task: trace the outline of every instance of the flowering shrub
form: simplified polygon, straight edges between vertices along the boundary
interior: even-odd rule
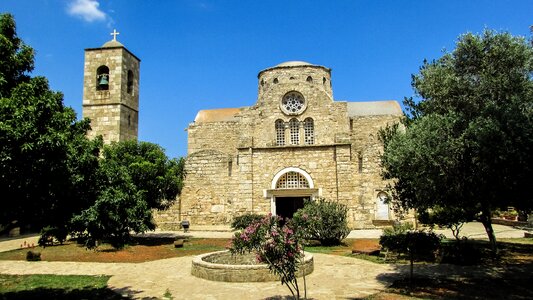
[[[302,228],[307,235],[307,238],[318,240],[322,245],[326,246],[339,245],[344,238],[348,235],[350,231],[347,224],[347,207],[340,203],[327,201],[321,198],[313,201],[306,202],[304,207],[296,212],[292,220],[296,228]]]
[[[280,277],[281,283],[287,286],[294,297],[300,298],[298,283],[296,275],[299,264],[303,259],[303,253],[300,244],[300,238],[289,224],[282,226],[278,225],[282,218],[269,214],[259,221],[254,222],[240,232],[235,233],[230,248],[231,253],[236,254],[242,254],[246,252],[252,252],[256,253],[257,261],[268,264],[269,270]]]

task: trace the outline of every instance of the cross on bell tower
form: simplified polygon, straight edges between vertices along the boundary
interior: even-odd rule
[[[117,29],[114,29],[112,33],[109,34],[113,36],[113,40],[116,41],[116,39],[117,35],[121,34],[115,30]]]

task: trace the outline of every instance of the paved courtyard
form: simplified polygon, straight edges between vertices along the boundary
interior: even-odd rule
[[[142,263],[103,263],[57,262],[0,261],[0,274],[57,274],[80,275],[111,275],[108,285],[114,290],[137,299],[148,299],[161,298],[168,288],[176,299],[258,299],[279,298],[290,295],[288,289],[278,282],[258,283],[236,283],[214,282],[190,276],[192,257],[180,257]],[[346,257],[313,253],[315,261],[315,271],[307,277],[308,298],[317,299],[351,299],[366,296],[381,291],[400,274],[406,272],[405,268],[383,264],[375,264],[367,261]],[[495,224],[496,237],[523,237],[523,231]],[[0,242],[0,252],[19,247],[22,241],[32,243],[36,237],[26,237],[22,239],[17,239]],[[478,239],[484,231],[480,224],[473,223],[465,225],[464,233]],[[198,232],[190,232],[186,235],[198,237],[231,237],[231,232]],[[350,237],[378,237],[381,232],[373,230],[360,230],[350,232]],[[436,274],[440,272],[462,272],[460,267],[434,266],[429,274]],[[158,232],[158,234],[178,234],[174,232]],[[302,279],[299,285],[303,285]]]

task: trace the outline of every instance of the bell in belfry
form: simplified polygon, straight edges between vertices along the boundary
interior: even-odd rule
[[[101,74],[99,77],[98,82],[98,86],[101,88],[107,88],[109,83],[108,78],[108,74]]]

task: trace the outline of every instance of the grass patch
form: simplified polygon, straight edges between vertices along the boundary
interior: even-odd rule
[[[0,274],[0,298],[4,300],[19,299],[116,299],[127,299],[107,288],[107,282],[111,276],[95,276],[73,275],[6,275]]]
[[[109,244],[103,244],[95,250],[87,250],[84,245],[78,244],[74,241],[69,241],[62,245],[56,245],[44,248],[36,247],[30,249],[40,252],[42,261],[63,261],[86,262],[126,262],[133,263],[150,261],[169,258],[196,255],[219,250],[224,250],[230,239],[209,239],[203,238],[191,239],[185,243],[183,248],[175,248],[173,244],[174,238],[168,238],[158,239],[150,238],[138,238],[133,245],[130,245],[120,250],[113,249]],[[0,260],[26,260],[26,254],[29,249],[25,248],[4,252],[0,252]]]

